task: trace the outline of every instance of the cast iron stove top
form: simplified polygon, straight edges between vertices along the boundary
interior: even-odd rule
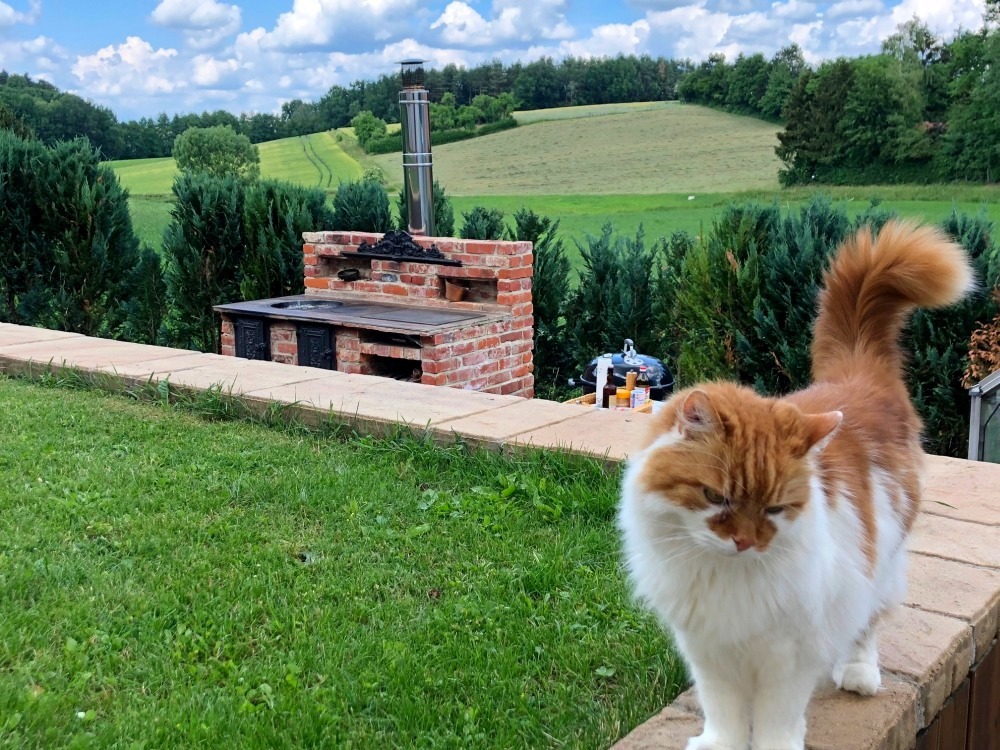
[[[352,327],[370,327],[385,328],[412,333],[427,333],[446,327],[483,322],[497,316],[482,312],[444,309],[429,307],[355,301],[322,299],[308,296],[290,297],[234,303],[216,306],[216,311],[232,315],[254,315],[296,320],[308,320]]]

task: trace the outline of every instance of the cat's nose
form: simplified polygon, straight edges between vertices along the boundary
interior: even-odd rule
[[[738,536],[734,536],[733,538],[737,551],[740,552],[746,551],[748,549],[753,546],[753,541],[745,537]]]

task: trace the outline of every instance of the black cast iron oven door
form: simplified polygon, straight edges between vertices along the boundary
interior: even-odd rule
[[[266,318],[237,316],[234,320],[235,338],[235,353],[237,357],[254,360],[271,360],[270,343],[270,327]]]

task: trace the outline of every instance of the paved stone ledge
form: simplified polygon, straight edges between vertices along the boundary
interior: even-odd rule
[[[953,724],[966,714],[951,709],[961,702],[967,712],[978,711],[970,669],[990,670],[997,659],[1000,622],[1000,466],[938,457],[929,458],[924,508],[910,541],[910,586],[906,604],[884,624],[881,650],[885,688],[869,700],[824,687],[812,701],[807,746],[813,750],[912,750],[922,729],[921,747],[945,748],[939,715]],[[197,392],[217,386],[263,408],[276,401],[310,421],[333,416],[375,435],[402,426],[446,442],[457,438],[494,449],[515,450],[526,446],[560,450],[615,462],[623,460],[637,445],[649,415],[620,412],[602,413],[580,406],[394,381],[381,378],[84,337],[68,333],[0,324],[0,372],[38,376],[48,371],[71,370],[119,381],[131,386],[167,381],[171,388]],[[701,720],[697,696],[691,690],[617,743],[619,750],[681,750],[689,737],[700,732]]]

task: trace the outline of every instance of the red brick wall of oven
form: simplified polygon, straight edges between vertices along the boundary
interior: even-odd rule
[[[533,397],[533,315],[531,286],[533,269],[532,243],[523,242],[503,242],[438,238],[413,238],[422,246],[436,245],[447,258],[463,261],[460,267],[432,264],[350,258],[362,241],[375,244],[382,235],[356,232],[326,232],[305,234],[304,256],[306,293],[322,295],[331,292],[387,301],[455,309],[487,310],[507,315],[501,321],[421,338],[420,364],[422,383]],[[357,332],[339,329],[337,343],[338,370],[366,374],[372,357],[380,353],[358,339]],[[466,284],[468,290],[464,301],[454,302],[445,299],[445,280]],[[343,268],[356,268],[362,273],[359,281],[343,282],[336,275]],[[401,356],[402,352],[384,352],[382,356]]]

